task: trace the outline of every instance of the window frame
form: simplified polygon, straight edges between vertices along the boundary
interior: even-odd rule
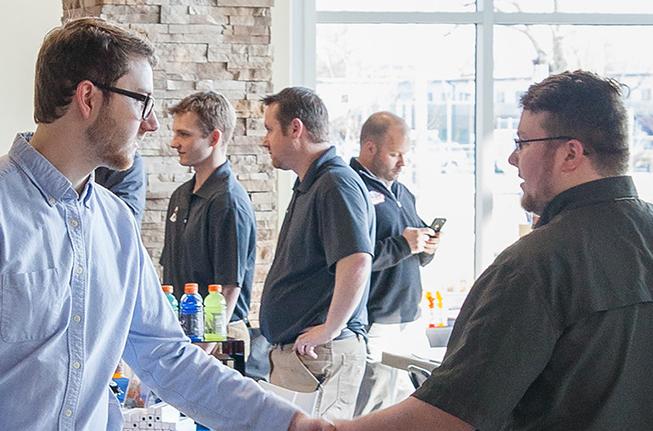
[[[610,13],[570,13],[560,12],[546,13],[494,12],[494,0],[477,0],[477,12],[394,12],[316,11],[315,0],[291,0],[291,46],[292,58],[290,82],[294,85],[300,85],[316,89],[316,25],[321,24],[469,24],[476,26],[475,66],[476,70],[475,125],[475,208],[474,273],[476,278],[494,259],[494,251],[485,234],[492,211],[492,192],[488,186],[493,170],[489,145],[483,145],[484,142],[492,142],[494,131],[494,86],[493,80],[494,58],[494,27],[502,25],[577,25],[628,26],[653,26],[653,14],[631,13],[618,14]]]

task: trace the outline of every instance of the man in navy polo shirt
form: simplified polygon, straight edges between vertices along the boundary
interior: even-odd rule
[[[351,160],[350,165],[361,177],[367,187],[376,215],[376,241],[371,280],[370,295],[367,306],[369,320],[366,370],[357,401],[356,414],[365,414],[380,408],[388,407],[409,396],[414,390],[407,373],[382,364],[381,357],[383,350],[404,354],[408,351],[424,351],[429,347],[425,332],[426,325],[420,317],[420,304],[422,293],[420,267],[431,262],[439,241],[439,235],[426,225],[417,214],[414,195],[397,179],[405,162],[405,157],[409,150],[408,127],[403,119],[390,112],[378,112],[371,115],[362,126],[359,157]]]
[[[199,291],[203,298],[207,296],[209,284],[222,284],[227,306],[228,336],[245,341],[245,358],[249,350],[249,333],[246,325],[250,302],[251,289],[255,267],[256,247],[256,228],[254,212],[248,194],[233,174],[226,153],[236,123],[235,112],[230,102],[222,95],[212,91],[191,94],[169,110],[174,115],[172,148],[178,152],[180,164],[193,167],[195,171],[193,178],[179,187],[171,196],[167,213],[164,246],[160,262],[164,267],[163,282],[175,286],[175,294],[180,298],[185,282],[199,283]]]
[[[322,100],[308,88],[291,87],[264,99],[266,135],[262,145],[269,150],[275,168],[294,171],[298,176],[280,233],[274,259],[263,290],[260,317],[262,333],[273,346],[270,354],[271,382],[298,391],[321,390],[319,414],[329,419],[349,418],[353,415],[356,398],[365,367],[365,349],[366,303],[374,244],[375,214],[361,178],[335,153],[335,148],[328,143],[328,114]]]

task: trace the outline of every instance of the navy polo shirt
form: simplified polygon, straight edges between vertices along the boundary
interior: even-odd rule
[[[249,196],[233,174],[228,161],[216,169],[196,193],[192,192],[195,182],[195,177],[182,185],[172,193],[167,213],[164,246],[160,261],[163,268],[163,282],[175,286],[175,296],[181,297],[185,283],[194,282],[199,284],[199,293],[204,297],[208,296],[208,284],[237,285],[241,290],[231,321],[246,319],[248,314],[255,266],[256,250],[256,227],[255,216]]]
[[[360,176],[369,191],[370,199],[375,208],[376,218],[376,234],[375,253],[372,269],[370,294],[367,306],[369,323],[380,323],[387,324],[411,322],[419,317],[422,292],[420,268],[433,260],[434,255],[425,253],[411,254],[410,246],[402,235],[405,228],[410,227],[418,228],[427,226],[417,214],[414,195],[400,182],[394,181],[389,189],[357,160],[352,158],[349,164]]]
[[[374,210],[367,196],[367,190],[360,177],[337,155],[333,146],[313,162],[302,181],[297,180],[293,188],[294,192],[283,222],[273,262],[265,282],[261,303],[260,315],[261,331],[271,344],[283,344],[293,342],[299,334],[308,328],[325,322],[335,286],[335,265],[341,259],[355,253],[368,253],[373,256],[375,223]],[[367,319],[365,306],[368,294],[367,290],[340,337],[352,332],[364,335]]]

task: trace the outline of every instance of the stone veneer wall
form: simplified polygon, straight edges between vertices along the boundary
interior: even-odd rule
[[[190,169],[179,165],[175,151],[169,148],[172,121],[166,109],[194,91],[213,89],[228,97],[236,109],[237,123],[233,141],[229,144],[228,155],[237,176],[249,193],[255,209],[258,229],[257,266],[250,319],[257,325],[260,296],[264,279],[271,263],[276,234],[276,176],[266,151],[260,144],[265,131],[263,126],[261,97],[272,92],[271,78],[270,9],[274,0],[63,0],[64,18],[83,16],[98,16],[132,29],[148,37],[156,47],[159,62],[154,71],[154,96],[156,100],[156,113],[161,124],[158,131],[147,136],[140,147],[148,172],[147,206],[142,227],[142,238],[157,268],[163,244],[165,215],[169,197],[174,189],[192,176]]]

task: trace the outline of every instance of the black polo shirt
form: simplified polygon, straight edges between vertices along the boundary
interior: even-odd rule
[[[374,211],[367,197],[367,191],[359,176],[336,154],[335,148],[331,147],[315,160],[301,182],[297,180],[293,188],[294,192],[283,222],[273,262],[265,282],[261,302],[260,319],[262,334],[273,344],[292,343],[304,329],[325,322],[335,286],[335,265],[341,259],[355,253],[368,253],[373,256],[374,230]],[[368,293],[368,288],[344,330],[364,335],[367,321],[365,306]]]
[[[653,362],[653,205],[640,200],[630,177],[612,177],[586,183],[558,194],[546,207],[537,228],[505,250],[477,280],[463,306],[453,331],[443,363],[416,393],[416,397],[434,405],[482,430],[653,430],[653,374],[650,369]]]
[[[369,323],[382,323],[386,324],[412,322],[419,317],[422,291],[420,267],[432,261],[434,255],[425,253],[411,254],[410,246],[402,234],[405,228],[410,227],[418,228],[427,226],[417,214],[414,195],[400,182],[394,180],[390,189],[353,157],[349,164],[360,176],[369,191],[370,201],[374,206],[376,217],[376,240],[370,287],[370,294],[367,306]]]
[[[251,201],[246,191],[233,175],[228,161],[216,169],[196,193],[192,192],[195,182],[195,177],[182,185],[172,193],[167,212],[164,245],[160,261],[163,268],[163,282],[175,286],[175,296],[181,297],[185,283],[194,282],[199,284],[199,291],[203,298],[208,294],[208,284],[237,285],[241,290],[231,321],[246,319],[248,314],[255,266],[256,250],[256,223]]]

